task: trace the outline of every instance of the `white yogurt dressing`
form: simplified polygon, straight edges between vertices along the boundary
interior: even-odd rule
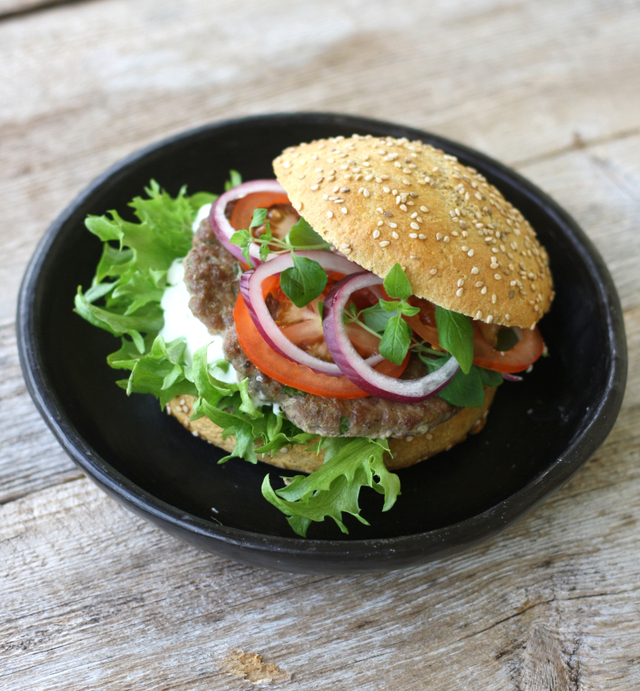
[[[192,364],[195,351],[204,346],[208,345],[206,360],[210,363],[223,359],[223,337],[219,335],[213,335],[209,333],[206,326],[194,316],[189,308],[190,295],[184,282],[184,268],[181,259],[176,259],[168,270],[167,277],[168,286],[165,290],[160,304],[164,312],[164,325],[159,334],[168,342],[184,336],[187,344],[185,358],[188,364]],[[215,375],[219,380],[228,383],[238,383],[237,371],[230,365],[225,373],[221,368],[216,368]],[[195,232],[204,218],[208,216],[212,205],[208,204],[200,208],[192,227]]]

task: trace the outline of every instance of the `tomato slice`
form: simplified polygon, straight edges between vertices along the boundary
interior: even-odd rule
[[[239,294],[234,311],[234,317],[239,344],[249,360],[265,374],[283,384],[321,397],[350,399],[370,396],[345,377],[332,377],[318,373],[281,355],[272,349],[264,340],[255,325],[241,295]],[[383,360],[375,369],[379,372],[398,378],[408,364],[409,356],[408,354],[403,363],[399,366],[387,360]]]
[[[411,296],[408,301],[411,305],[420,308],[420,312],[412,317],[404,316],[404,318],[411,327],[414,332],[416,333],[435,348],[440,350],[435,314],[435,305],[427,300]]]
[[[479,327],[474,321],[474,358],[473,363],[484,368],[500,372],[515,373],[524,371],[540,357],[544,350],[544,343],[541,333],[537,327],[533,330],[526,328],[513,327],[520,339],[511,349],[504,351],[496,350],[482,335]]]
[[[283,238],[300,219],[299,215],[292,206],[286,194],[265,191],[251,193],[240,199],[235,203],[229,221],[235,230],[248,229],[252,220],[254,210],[258,208],[268,208],[267,217],[270,223],[271,230],[274,237]],[[253,233],[256,238],[262,234],[264,226],[253,229]]]
[[[319,304],[325,298],[336,282],[343,278],[343,274],[335,272],[329,272],[327,284],[320,296],[300,309],[286,296],[280,287],[278,275],[270,277],[263,283],[263,296],[271,295],[271,305],[272,313],[276,312],[273,319],[290,341],[303,350],[318,358],[330,362],[334,362],[325,341]],[[351,341],[358,353],[365,359],[377,351],[380,339],[354,323],[349,323],[346,328]],[[364,295],[359,299],[377,301],[377,298]]]
[[[497,339],[497,332],[499,327],[472,320],[474,328],[474,355],[473,364],[488,369],[499,372],[514,373],[524,371],[540,357],[544,349],[544,343],[538,327],[533,330],[514,327],[519,340],[511,349],[504,351],[495,349],[493,345]],[[435,314],[435,305],[423,299],[412,297],[408,300],[412,305],[420,307],[420,313],[412,317],[404,317],[407,322],[415,332],[436,349],[440,349]]]

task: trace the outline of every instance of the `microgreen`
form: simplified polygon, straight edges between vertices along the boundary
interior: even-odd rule
[[[461,370],[467,375],[470,371],[473,359],[473,327],[470,320],[467,316],[436,306],[436,320],[438,331],[439,345],[453,355],[460,365]]]
[[[230,242],[242,248],[242,253],[248,265],[253,269],[253,264],[250,260],[250,247],[253,242],[259,246],[259,256],[263,262],[267,260],[270,254],[281,254],[290,252],[294,250],[329,250],[331,245],[323,240],[303,217],[294,225],[283,239],[273,236],[270,224],[267,220],[268,209],[258,208],[253,211],[253,217],[249,229],[238,230],[230,236]],[[265,224],[265,230],[260,236],[254,237],[250,230]]]
[[[484,391],[483,386],[499,386],[503,381],[502,374],[473,365],[472,365],[468,373],[464,373],[460,368],[449,384],[437,394],[451,404],[462,407],[477,407],[482,405],[484,401]],[[431,373],[445,364],[449,358],[443,355],[442,351],[438,352],[420,344],[416,347],[415,351]]]
[[[321,236],[317,233],[305,219],[301,217],[297,224],[293,226],[285,237],[285,241],[290,248],[299,249],[330,249],[330,244],[323,240]]]
[[[225,182],[225,192],[238,186],[242,183],[242,175],[237,171],[232,169],[228,172],[230,177],[229,180]]]
[[[395,364],[400,365],[406,356],[411,344],[411,337],[412,331],[409,325],[405,322],[399,314],[391,317],[387,322],[379,347],[380,354]]]
[[[294,266],[283,271],[280,276],[280,285],[284,293],[299,308],[303,307],[321,295],[328,281],[328,277],[326,272],[319,263],[314,260],[304,257],[298,257],[292,250],[291,254]]]

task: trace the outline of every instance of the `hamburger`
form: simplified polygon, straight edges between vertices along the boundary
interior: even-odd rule
[[[109,358],[112,366],[131,369],[126,391],[155,393],[166,410],[193,433],[236,456],[303,473],[278,490],[265,477],[264,496],[286,514],[293,529],[304,536],[311,521],[332,517],[344,531],[343,512],[360,517],[357,499],[361,486],[368,486],[385,495],[384,511],[392,506],[401,486],[394,472],[447,449],[482,429],[498,384],[531,367],[545,348],[536,324],[551,305],[554,290],[547,255],[527,220],[478,172],[461,164],[456,158],[419,141],[356,135],[315,141],[286,149],[273,163],[276,179],[231,185],[197,221],[190,249],[176,255],[164,278],[168,285],[159,300],[163,324],[138,330],[109,325],[112,332],[124,336],[122,349]],[[104,329],[105,316],[93,302],[116,291],[100,293],[100,280],[84,295],[79,291],[75,309]],[[154,185],[148,191],[153,200],[188,205],[192,215],[205,199],[200,195],[171,200]],[[94,218],[86,225],[104,239],[113,239]],[[199,334],[190,346],[184,333],[190,329]],[[155,305],[163,281],[156,277]]]

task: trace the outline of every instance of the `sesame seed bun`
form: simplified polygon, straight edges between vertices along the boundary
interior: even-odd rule
[[[354,135],[350,138],[337,137],[288,148],[273,163],[276,176],[287,192],[293,205],[321,236],[358,264],[384,278],[396,261],[403,266],[415,294],[445,308],[488,323],[532,328],[549,308],[554,295],[547,254],[527,220],[478,172],[461,164],[456,158],[419,141]]]
[[[388,470],[396,470],[413,465],[418,462],[448,449],[464,440],[468,434],[474,434],[480,431],[484,425],[495,394],[496,388],[485,387],[485,398],[483,406],[475,408],[464,408],[451,418],[436,427],[428,433],[402,439],[388,439],[393,456],[385,455],[384,461]],[[167,412],[172,415],[183,425],[194,434],[227,451],[232,451],[235,445],[235,439],[232,435],[223,440],[222,429],[206,417],[191,421],[196,398],[188,395],[175,397],[166,407]],[[266,455],[259,457],[263,461],[280,468],[307,473],[311,473],[322,465],[324,458],[323,451],[319,454],[301,445],[290,447],[285,453],[278,452],[272,456]]]

